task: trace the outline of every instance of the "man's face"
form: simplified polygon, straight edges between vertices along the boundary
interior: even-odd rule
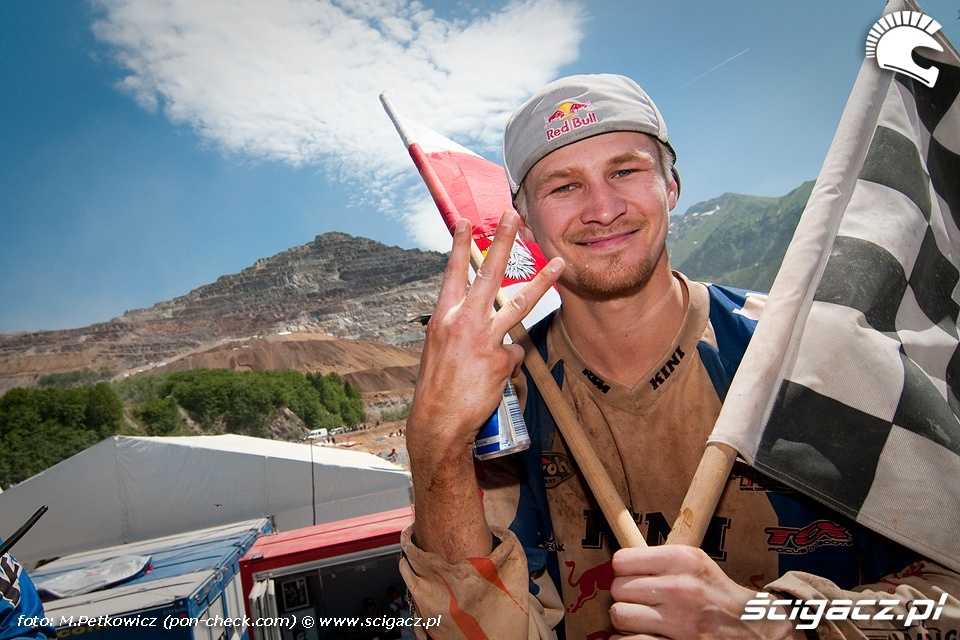
[[[665,178],[659,163],[657,142],[646,134],[631,132],[614,132],[591,137],[555,150],[535,164],[524,180],[529,210],[523,228],[524,237],[537,241],[547,258],[564,257],[566,266],[559,285],[585,297],[608,298],[624,294],[646,283],[657,266],[667,264],[665,246],[669,223],[669,212],[677,202],[677,183]]]

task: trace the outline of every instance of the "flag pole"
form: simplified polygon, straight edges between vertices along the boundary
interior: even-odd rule
[[[646,543],[636,523],[612,482],[560,389],[522,323],[518,323],[509,333],[513,342],[524,347],[524,364],[537,386],[566,443],[621,547],[647,547]],[[471,261],[476,271],[482,263],[483,257],[474,241],[471,247]],[[502,307],[507,301],[501,289],[497,297],[497,307]]]
[[[715,511],[732,470],[738,454],[736,450],[724,443],[709,443],[706,447],[675,522],[666,540],[666,544],[677,544],[697,547],[701,545],[712,517]]]
[[[513,342],[522,346],[525,352],[524,363],[540,392],[564,439],[621,547],[646,547],[646,542],[629,510],[621,498],[565,398],[523,325],[519,322],[509,333]],[[380,99],[387,113],[410,152],[411,157],[436,204],[446,220],[459,218],[456,207],[433,168],[418,152],[418,145],[413,144],[386,94],[381,92]],[[471,240],[471,264],[475,271],[483,264],[484,256],[475,242]],[[499,309],[508,302],[502,289],[497,294],[496,304]]]

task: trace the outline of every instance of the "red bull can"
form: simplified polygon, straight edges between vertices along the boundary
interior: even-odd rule
[[[477,435],[474,445],[474,455],[481,460],[498,457],[528,449],[531,442],[521,410],[516,390],[512,382],[508,380],[498,408],[482,427]]]

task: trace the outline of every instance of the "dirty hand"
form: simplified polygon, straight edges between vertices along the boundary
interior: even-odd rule
[[[615,554],[613,560],[614,577],[611,593],[616,602],[610,609],[611,623],[622,634],[613,638],[668,638],[674,640],[722,640],[745,639],[768,640],[804,638],[803,631],[798,631],[787,621],[772,620],[743,622],[740,618],[745,611],[746,603],[757,595],[755,590],[740,586],[724,574],[721,568],[700,549],[680,544],[654,547],[622,549]]]
[[[562,260],[551,261],[536,277],[498,311],[494,307],[519,224],[519,216],[511,211],[503,215],[488,253],[473,282],[469,285],[470,254],[472,243],[471,226],[467,220],[459,220],[436,308],[428,324],[417,385],[406,425],[407,444],[416,499],[415,543],[423,550],[441,553],[448,562],[488,555],[493,543],[485,518],[473,466],[472,444],[479,429],[496,409],[508,379],[518,371],[524,355],[522,346],[503,343],[506,334],[521,321],[558,277],[563,268]]]
[[[508,379],[517,373],[524,356],[522,346],[504,343],[504,337],[533,307],[554,282],[562,269],[562,260],[553,261],[499,311],[494,307],[519,224],[519,216],[511,211],[503,215],[488,253],[472,284],[468,286],[471,240],[470,222],[461,218],[454,233],[454,243],[435,310],[429,322],[414,401],[408,421],[408,440],[425,438],[434,452],[443,453],[449,447],[470,446],[477,431],[495,409]]]

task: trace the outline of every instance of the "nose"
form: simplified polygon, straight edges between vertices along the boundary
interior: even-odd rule
[[[606,181],[597,181],[588,186],[588,196],[584,202],[584,208],[581,214],[581,220],[584,224],[591,223],[598,223],[604,225],[610,224],[626,211],[626,201],[615,187]]]

